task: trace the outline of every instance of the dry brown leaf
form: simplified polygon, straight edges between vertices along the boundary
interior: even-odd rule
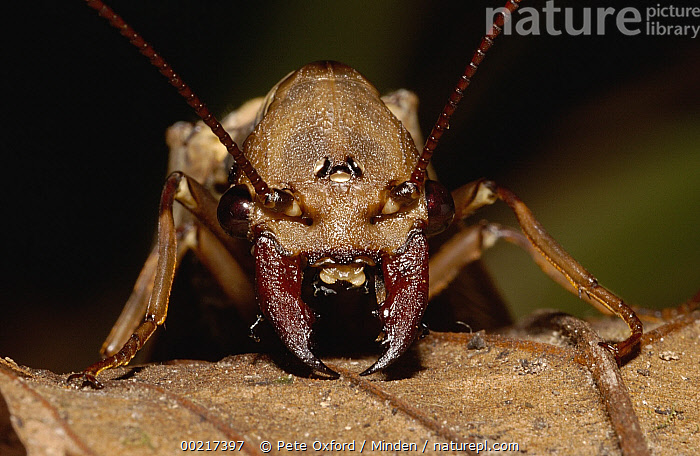
[[[519,454],[621,454],[619,443],[597,383],[587,367],[581,364],[581,355],[555,331],[542,331],[535,336],[531,327],[505,336],[435,333],[421,340],[407,357],[386,373],[365,378],[357,376],[373,359],[328,359],[329,364],[343,374],[339,381],[292,376],[266,356],[253,354],[228,357],[216,363],[189,361],[122,368],[104,373],[102,390],[76,389],[66,385],[66,376],[18,366],[8,359],[0,361],[0,387],[6,406],[0,400],[0,451],[4,454],[94,455],[167,455],[180,452],[182,442],[244,441],[243,452],[259,454],[263,440],[270,442],[274,455],[279,441],[306,445],[309,453],[329,453],[328,448],[314,451],[314,442],[355,443],[354,452],[376,453],[396,451],[389,443],[415,444],[417,450],[433,455],[446,446],[479,442],[519,444]],[[621,369],[633,408],[653,455],[693,455],[700,446],[700,311],[680,316],[645,335],[640,354]],[[618,336],[625,328],[613,320],[600,320],[595,327],[606,336]]]

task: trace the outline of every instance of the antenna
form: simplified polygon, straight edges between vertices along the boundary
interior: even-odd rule
[[[99,0],[86,0],[87,5],[97,11],[99,15],[104,18],[137,48],[141,54],[148,58],[151,64],[156,67],[159,71],[178,92],[219,139],[233,157],[236,163],[245,174],[251,182],[259,199],[273,205],[285,197],[279,194],[285,192],[271,190],[258,173],[217,119],[199,98],[163,58],[155,50],[149,43],[108,6]]]
[[[501,32],[505,22],[508,18],[519,6],[520,0],[508,0],[503,11],[498,13],[490,30],[482,39],[478,47],[457,83],[430,134],[427,139],[418,162],[408,182],[416,186],[422,186],[426,175],[426,169],[441,137],[449,125],[449,121],[463,96],[464,92],[469,85],[480,64],[496,38]]]

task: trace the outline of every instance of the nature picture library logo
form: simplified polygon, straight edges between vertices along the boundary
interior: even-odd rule
[[[505,12],[507,19],[503,28],[503,33],[509,35],[514,33],[518,35],[549,35],[554,36],[564,34],[574,36],[606,35],[617,33],[627,36],[638,35],[684,37],[695,39],[700,35],[700,6],[681,6],[665,3],[659,3],[647,6],[628,6],[624,7],[614,6],[601,7],[571,6],[556,6],[554,0],[548,0],[542,9],[528,6],[521,7],[511,15],[505,8],[487,8],[485,20],[487,33],[497,14]]]

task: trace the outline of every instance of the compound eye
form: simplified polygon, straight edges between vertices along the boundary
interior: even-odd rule
[[[450,226],[455,214],[455,208],[454,201],[451,194],[443,185],[436,181],[430,180],[425,180],[425,192],[427,203],[428,225],[424,233],[428,236],[437,234],[443,231]]]
[[[222,228],[231,236],[241,238],[246,238],[249,230],[249,217],[253,210],[254,204],[250,193],[247,186],[243,185],[237,185],[228,189],[222,196],[219,202],[217,210],[217,218]]]

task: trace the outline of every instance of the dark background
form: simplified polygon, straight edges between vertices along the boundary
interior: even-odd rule
[[[684,301],[700,288],[700,39],[622,35],[609,23],[606,36],[512,36],[500,38],[479,72],[433,161],[449,189],[485,175],[507,185],[526,201],[549,231],[604,283],[634,305],[665,308]],[[81,2],[13,2],[4,19],[23,28],[19,34],[3,27],[3,153],[4,239],[0,319],[0,354],[23,364],[63,371],[76,370],[97,359],[97,351],[128,295],[153,238],[159,194],[165,174],[167,152],[163,139],[166,127],[179,120],[195,120],[192,112],[158,73],[127,42]],[[484,7],[500,7],[500,1],[413,1],[373,2],[285,2],[115,1],[113,6],[162,53],[217,114],[225,114],[250,97],[262,95],[285,74],[312,60],[336,59],[359,69],[383,92],[404,86],[420,95],[423,132],[428,131],[484,30]],[[508,245],[496,247],[486,260],[516,315],[541,307],[555,307],[579,314],[596,313],[548,281],[522,252]],[[558,6],[620,8],[619,2],[556,2]],[[503,208],[483,212],[489,219],[516,223]],[[628,2],[641,9],[656,2]],[[545,2],[535,1],[523,5],[541,8]]]

